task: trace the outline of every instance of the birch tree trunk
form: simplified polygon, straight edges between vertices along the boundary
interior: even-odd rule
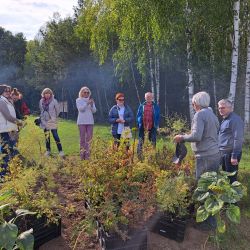
[[[215,64],[214,47],[213,39],[214,38],[210,37],[211,38],[210,42],[210,46],[211,50],[210,49],[211,59],[212,77],[213,89],[213,90],[215,110],[214,111],[216,115],[218,115],[217,106],[217,93],[216,88],[215,71]],[[210,35],[211,37],[211,34]]]
[[[189,16],[191,12],[191,9],[189,8],[188,1],[186,3],[186,15],[187,27],[186,31],[187,41],[187,64],[188,82],[188,88],[189,104],[190,120],[192,121],[194,115],[194,111],[192,103],[192,98],[194,94],[194,88],[193,77],[192,64],[191,59],[192,59],[191,40],[191,31],[189,25]]]
[[[234,105],[236,90],[237,79],[238,69],[238,57],[239,37],[239,26],[240,18],[239,20],[240,6],[240,0],[238,0],[234,2],[233,12],[234,10],[234,36],[232,50],[232,57],[231,74],[230,89],[228,98],[231,102],[232,101],[234,107]]]
[[[246,75],[245,92],[245,105],[244,109],[245,115],[244,114],[245,127],[245,131],[248,131],[249,127],[249,121],[250,103],[250,33],[248,39],[247,54],[247,58]]]
[[[134,85],[136,90],[137,98],[140,105],[141,103],[141,102],[138,88],[135,77],[133,66],[132,61],[130,61],[130,66],[132,74]]]
[[[154,80],[153,65],[152,51],[151,46],[149,41],[147,41],[148,46],[149,58],[150,74],[151,88],[151,92],[153,93],[154,99],[155,97],[155,89]]]
[[[158,54],[155,58],[155,74],[156,90],[156,100],[157,104],[159,104],[160,92],[160,62]]]

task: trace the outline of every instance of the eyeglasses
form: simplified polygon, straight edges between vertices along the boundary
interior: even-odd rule
[[[85,94],[89,94],[90,93],[86,91],[82,92]]]
[[[225,109],[227,108],[225,107],[219,107],[218,110]]]
[[[124,99],[116,99],[119,101],[124,101]]]

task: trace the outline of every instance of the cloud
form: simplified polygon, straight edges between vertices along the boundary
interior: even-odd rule
[[[41,26],[42,26],[53,17],[53,13],[58,12],[62,18],[73,14],[73,6],[77,6],[77,0],[40,0],[36,1],[32,0],[0,0],[0,26],[14,33],[22,32],[28,40],[33,39],[38,32]]]

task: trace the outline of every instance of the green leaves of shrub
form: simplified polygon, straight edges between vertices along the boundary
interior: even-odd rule
[[[240,223],[240,208],[232,204],[241,200],[241,199],[245,194],[245,187],[241,183],[237,181],[231,184],[228,177],[236,173],[229,173],[221,171],[220,173],[212,172],[207,172],[202,175],[199,180],[196,188],[193,195],[193,199],[201,204],[197,211],[196,216],[196,221],[199,222],[205,221],[209,216],[215,216],[217,223],[217,229],[219,233],[224,233],[226,229],[226,224],[221,218],[221,212],[225,210],[227,217],[231,222],[236,223]]]

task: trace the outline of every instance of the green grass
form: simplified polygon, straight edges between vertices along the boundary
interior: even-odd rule
[[[64,152],[68,155],[74,155],[79,153],[79,133],[77,125],[75,121],[65,120],[59,120],[58,133],[60,137]],[[33,147],[37,147],[40,151],[39,145],[41,145],[41,151],[45,152],[45,148],[44,135],[43,130],[38,127],[34,125],[34,121],[35,117],[31,116],[27,120],[27,125],[22,130],[20,134],[20,144],[24,147],[32,146]],[[94,138],[98,137],[104,140],[107,140],[107,144],[111,142],[112,138],[109,125],[100,125],[94,124]],[[243,147],[243,151],[242,158],[240,164],[240,168],[245,169],[250,169],[250,147]],[[163,137],[158,138],[157,144],[157,148],[160,148],[164,145],[168,145],[166,146],[174,152],[175,144],[170,140]],[[57,153],[56,146],[51,134],[51,140],[52,152]],[[188,154],[192,155],[190,143],[186,143],[188,150]],[[137,131],[136,137],[138,137],[138,133]],[[24,145],[21,144],[25,141]]]

